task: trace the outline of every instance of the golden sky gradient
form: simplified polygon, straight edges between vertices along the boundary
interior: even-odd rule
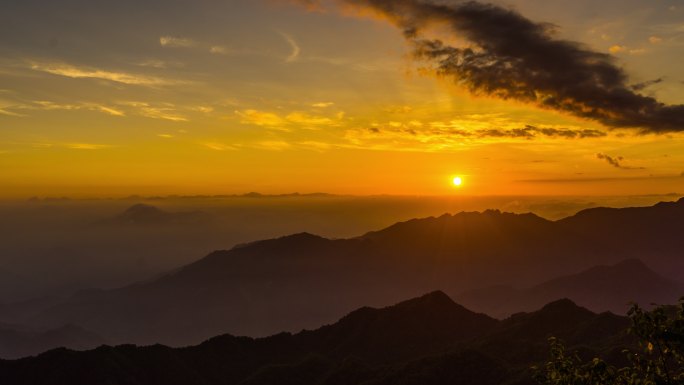
[[[228,194],[255,191],[270,193],[322,191],[341,194],[588,195],[656,194],[684,191],[684,134],[677,132],[642,134],[638,129],[606,127],[599,122],[521,102],[476,95],[446,79],[435,76],[411,56],[411,50],[398,28],[388,22],[331,11],[313,12],[277,1],[96,1],[72,0],[63,2],[29,0],[7,5],[0,18],[0,193],[3,197],[52,196],[114,196],[136,194]],[[576,41],[594,51],[612,55],[629,76],[629,84],[645,84],[637,92],[674,106],[684,103],[684,7],[676,1],[552,1],[515,0],[502,2],[534,21],[555,23],[559,38]],[[452,182],[456,175],[464,179],[458,190]]]

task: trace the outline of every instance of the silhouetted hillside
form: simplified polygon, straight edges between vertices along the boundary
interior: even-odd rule
[[[495,286],[468,291],[455,296],[460,302],[471,308],[499,318],[505,317],[516,312],[533,310],[556,298],[569,298],[581,305],[595,311],[611,311],[616,314],[623,314],[628,310],[630,301],[647,308],[653,303],[667,304],[676,302],[684,291],[684,285],[669,280],[656,273],[639,260],[631,259],[609,266],[596,266],[580,273],[556,278],[527,289],[517,289],[510,286]]]
[[[476,314],[452,301],[445,293],[437,291],[381,310],[365,307],[351,313],[332,325],[323,327],[313,332],[301,332],[300,337],[323,343],[318,349],[339,358],[350,356],[361,358],[365,361],[379,364],[424,354],[434,353],[450,347],[454,342],[474,339],[492,330],[498,324],[495,320],[483,314]]]
[[[209,214],[199,211],[179,212],[168,212],[147,204],[135,204],[116,217],[106,222],[107,224],[124,225],[175,225],[207,222],[210,218]]]
[[[5,323],[20,323],[25,321],[30,318],[35,316],[42,311],[58,304],[64,300],[63,298],[54,296],[35,298],[28,300],[9,303],[4,304],[0,304],[0,322]]]
[[[436,218],[416,219],[395,224],[383,230],[366,234],[361,239],[371,240],[377,249],[394,256],[397,263],[410,264],[420,270],[440,265],[435,273],[443,272],[450,275],[458,271],[465,273],[455,277],[459,284],[470,286],[484,281],[495,282],[508,282],[512,280],[526,282],[548,276],[555,272],[559,274],[580,263],[596,258],[608,258],[617,253],[611,245],[598,243],[561,231],[557,224],[532,214],[521,214],[503,213],[497,210],[488,210],[484,212],[464,212],[453,215],[446,214]],[[459,267],[452,270],[453,264]],[[518,268],[522,264],[524,269]]]
[[[129,345],[110,347],[104,346],[84,353],[58,349],[30,358],[13,361],[0,361],[0,383],[44,385],[68,384],[73,385],[128,384],[163,385],[220,384],[319,384],[323,385],[378,384],[530,384],[528,364],[545,357],[548,350],[547,337],[553,334],[566,337],[573,346],[581,345],[585,353],[625,346],[624,332],[628,322],[626,318],[609,315],[611,322],[603,322],[604,314],[597,315],[566,300],[555,302],[536,312],[520,315],[504,321],[497,321],[481,314],[474,313],[453,302],[442,292],[433,293],[383,309],[363,308],[353,312],[335,324],[296,334],[283,333],[266,338],[256,339],[226,335],[213,338],[199,345],[185,348],[170,348],[159,345],[140,347]],[[584,331],[602,324],[600,340]]]
[[[684,277],[684,262],[681,257],[681,251],[684,247],[684,197],[676,202],[662,202],[650,207],[617,208],[594,208],[581,211],[575,215],[558,221],[559,225],[567,232],[597,242],[613,245],[623,250],[625,258],[629,257],[641,259],[659,271],[666,272],[670,278]]]
[[[0,294],[0,298],[12,298],[15,292],[21,292],[24,290],[26,290],[28,285],[25,278],[3,268],[0,268]]]
[[[19,326],[7,325],[0,324],[0,357],[4,359],[26,357],[24,356],[35,355],[58,346],[69,346],[77,350],[91,349],[100,345],[106,342],[104,339],[77,326],[69,325],[54,329],[42,331],[26,330]]]

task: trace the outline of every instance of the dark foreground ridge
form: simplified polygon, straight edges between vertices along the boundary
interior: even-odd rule
[[[351,313],[335,323],[312,331],[303,331],[297,334],[283,333],[260,339],[227,335],[219,336],[193,347],[173,348],[160,345],[138,347],[133,345],[103,346],[91,351],[77,352],[62,348],[53,350],[34,357],[11,361],[0,361],[0,383],[16,385],[100,385],[111,384],[124,385],[303,384],[339,385],[362,384],[524,384],[531,383],[528,364],[545,359],[548,350],[547,337],[553,335],[566,339],[571,345],[581,345],[586,353],[606,352],[628,343],[625,335],[628,319],[607,313],[595,314],[567,300],[556,301],[535,312],[520,314],[503,321],[498,321],[485,315],[472,312],[454,302],[444,292],[435,292],[382,309],[362,308]]]

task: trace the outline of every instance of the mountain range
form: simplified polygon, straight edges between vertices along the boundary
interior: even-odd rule
[[[643,208],[611,209],[591,209],[559,221],[550,221],[532,214],[513,214],[492,210],[410,220],[354,238],[334,240],[303,233],[241,245],[226,251],[216,251],[197,261],[159,278],[112,290],[88,290],[15,321],[42,330],[76,325],[115,343],[190,345],[224,333],[261,337],[284,331],[292,332],[333,322],[343,315],[361,306],[383,306],[436,289],[442,290],[478,310],[502,317],[523,310],[531,310],[553,299],[568,297],[596,311],[620,311],[628,301],[668,303],[682,294],[681,285],[673,279],[684,273],[684,260],[678,255],[684,247],[684,199]],[[621,262],[636,258],[642,261]]]
[[[69,346],[75,349],[91,349],[105,343],[105,340],[94,334],[86,331],[79,327],[72,325],[67,325],[62,327],[49,330],[31,330],[18,325],[0,324],[0,357],[7,358],[18,358],[28,356],[54,348],[58,346]]]
[[[684,292],[684,285],[668,279],[653,271],[640,260],[630,259],[614,265],[606,266],[602,265],[593,267],[579,273],[556,278],[525,289],[520,289],[507,285],[500,285],[467,291],[456,296],[458,301],[471,309],[482,312],[498,318],[504,318],[516,312],[531,311],[557,298],[570,298],[577,303],[593,311],[610,311],[616,314],[626,314],[632,302],[648,307],[653,302],[664,304],[676,303]]]
[[[227,335],[217,336],[195,346],[174,348],[158,345],[140,347],[132,345],[104,346],[89,351],[77,352],[62,348],[50,351],[34,357],[11,361],[0,361],[0,383],[12,384],[53,385],[61,384],[80,385],[120,384],[124,385],[302,384],[338,385],[361,384],[415,385],[426,384],[531,384],[530,365],[544,360],[548,353],[547,338],[552,335],[561,338],[584,356],[601,354],[609,360],[620,361],[620,349],[634,344],[626,332],[629,319],[608,313],[596,314],[565,299],[553,302],[532,313],[521,313],[502,321],[469,310],[455,303],[445,293],[437,291],[382,309],[364,307],[352,312],[335,323],[310,331],[306,330],[295,334],[283,333],[257,339]]]
[[[201,224],[211,220],[211,215],[200,211],[169,212],[148,204],[135,204],[116,217],[104,222],[104,224],[117,225],[169,225],[192,224]]]

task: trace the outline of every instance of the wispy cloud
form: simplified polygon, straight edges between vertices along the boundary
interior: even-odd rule
[[[60,76],[78,79],[84,78],[87,79],[96,79],[105,80],[128,85],[153,86],[163,86],[186,83],[179,81],[165,79],[153,76],[123,72],[109,71],[105,70],[80,67],[66,64],[56,63],[31,63],[30,68],[34,70]]]
[[[277,114],[253,109],[248,109],[234,112],[241,118],[241,123],[254,125],[261,126],[265,126],[273,128],[277,128],[283,130],[287,130],[287,128],[283,127],[286,121]]]
[[[296,143],[298,147],[302,147],[302,148],[319,152],[323,152],[333,147],[333,144],[317,141],[302,141],[304,142],[300,142]]]
[[[175,61],[171,62],[162,60],[154,59],[147,59],[133,64],[138,66],[159,69],[176,68],[180,68],[185,67],[185,63]]]
[[[227,47],[215,45],[210,47],[209,50],[210,53],[215,54],[224,55],[229,53],[229,51]]]
[[[161,36],[159,39],[160,45],[163,47],[168,47],[183,48],[192,47],[198,44],[194,40],[187,38],[171,36]]]
[[[69,144],[64,144],[64,147],[71,149],[80,150],[98,150],[108,148],[113,146],[101,144],[83,143],[67,143]]]
[[[115,116],[125,116],[125,113],[119,110],[114,108],[101,105],[93,105],[93,109]]]
[[[145,102],[131,101],[119,102],[119,104],[133,108],[136,112],[136,113],[142,116],[154,119],[159,119],[177,122],[183,122],[188,121],[188,118],[183,115],[179,114],[174,105],[167,103],[153,104]]]
[[[651,44],[659,44],[663,42],[663,40],[661,37],[657,36],[650,36],[648,40]]]
[[[314,128],[320,126],[329,126],[335,123],[334,122],[333,119],[327,117],[314,115],[309,114],[301,112],[293,112],[284,117],[288,122],[299,125],[305,128]]]
[[[214,111],[214,107],[208,106],[195,106],[187,108],[193,111],[200,112],[206,114],[208,114]]]
[[[609,52],[612,54],[616,54],[621,53],[627,51],[627,47],[622,45],[614,45],[609,48]]]
[[[288,149],[292,147],[293,146],[289,143],[284,141],[279,141],[276,140],[272,141],[263,141],[256,143],[254,147],[261,149],[277,151],[280,151]]]
[[[636,170],[638,169],[643,170],[643,167],[635,167],[625,166],[622,161],[626,160],[622,156],[618,156],[614,157],[603,153],[597,153],[596,158],[600,160],[604,160],[610,165],[616,168],[628,170]]]
[[[508,122],[495,116],[485,119],[477,115],[447,122],[441,121],[428,121],[412,120],[404,122],[400,121],[392,121],[381,123],[372,123],[364,128],[350,128],[345,133],[345,140],[354,148],[406,151],[431,152],[446,152],[467,148],[473,145],[487,144],[505,142],[526,142],[534,140],[555,141],[564,141],[591,138],[602,138],[608,135],[605,132],[577,127],[568,127],[521,125],[515,122]]]
[[[20,104],[16,104],[5,108],[15,110],[20,110],[24,111],[29,110],[56,111],[60,110],[69,111],[77,111],[82,110],[99,112],[114,116],[125,116],[125,113],[121,110],[114,107],[96,103],[88,102],[83,102],[67,104],[49,101],[39,100],[37,101],[24,102]],[[13,111],[7,111],[9,115],[18,116],[27,116]]]
[[[161,46],[167,48],[193,48],[205,50],[211,54],[220,55],[225,55],[234,52],[222,45],[214,44],[209,44],[211,43],[197,41],[189,38],[169,36],[163,36],[158,39]]]
[[[326,10],[323,6],[322,1],[320,0],[281,0],[287,3],[295,4],[297,5],[304,6],[307,10],[317,12],[325,12]]]
[[[286,57],[285,61],[289,63],[297,61],[300,55],[301,51],[301,49],[297,42],[289,35],[285,33],[281,32],[279,32],[282,37],[283,35],[283,37],[289,45],[291,49],[291,53]]]
[[[12,111],[7,109],[9,107],[3,107],[5,108],[0,108],[0,115],[10,116],[17,117],[22,117],[23,115]]]
[[[664,180],[672,180],[682,178],[678,175],[645,175],[641,176],[632,176],[610,177],[585,177],[579,176],[574,178],[570,177],[566,178],[552,178],[526,179],[518,180],[515,182],[524,183],[547,183],[551,184],[586,183],[605,182],[628,181]]]
[[[332,106],[335,104],[332,102],[316,102],[318,103],[313,103],[311,106],[315,108],[327,108]]]
[[[241,123],[261,126],[284,131],[289,131],[293,128],[315,129],[326,126],[337,126],[344,117],[344,113],[339,113],[333,116],[327,116],[299,111],[290,112],[285,115],[281,115],[276,113],[251,109],[235,111],[236,115],[240,117]]]
[[[238,148],[237,147],[214,141],[210,141],[212,142],[204,142],[200,143],[200,144],[209,149],[216,151],[222,151],[235,150]]]
[[[110,148],[114,147],[114,146],[106,144],[91,143],[85,142],[49,142],[45,141],[43,142],[25,143],[31,147],[41,149],[57,149],[86,150],[98,150]]]

